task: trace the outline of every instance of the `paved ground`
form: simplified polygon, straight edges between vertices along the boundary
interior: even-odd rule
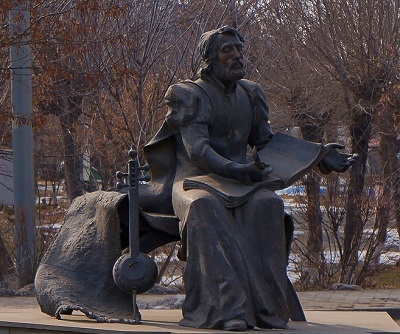
[[[400,326],[398,331],[396,325],[400,325],[400,290],[371,290],[349,291],[327,291],[298,292],[299,297],[307,316],[308,323],[290,322],[290,330],[281,332],[283,333],[343,333],[347,334],[362,333],[383,333],[393,332],[400,333]],[[146,327],[135,327],[135,332],[140,330],[145,333],[157,331],[169,333],[187,333],[175,323],[180,319],[180,307],[185,296],[168,294],[164,295],[138,295],[138,302],[142,315],[147,320]],[[0,297],[0,316],[5,317],[8,322],[13,321],[23,327],[28,326],[18,322],[31,316],[34,326],[39,326],[40,322],[44,322],[41,326],[50,326],[50,328],[69,325],[68,318],[61,322],[43,315],[40,311],[35,297]],[[122,333],[127,333],[122,324],[115,325],[107,324],[96,325],[102,328],[80,331],[87,333],[115,333],[116,328],[120,325]],[[84,316],[78,317],[73,315],[70,326],[86,326],[91,327],[96,326]],[[160,327],[149,327],[154,319],[166,322]],[[385,312],[360,312],[363,311],[386,311],[396,320],[395,324]],[[0,333],[14,333],[13,330],[1,327]],[[336,312],[338,311],[360,311],[356,312]],[[157,311],[162,309],[171,309],[168,311]],[[109,326],[113,331],[106,331]],[[173,328],[168,328],[174,324]]]
[[[400,289],[394,290],[376,290],[343,291],[328,290],[322,291],[317,291],[297,292],[304,309],[313,310],[362,310],[383,308],[392,309],[400,309]]]
[[[0,310],[0,334],[59,334],[63,333],[102,334],[125,334],[129,333],[146,334],[150,333],[167,334],[188,334],[229,333],[225,331],[221,331],[180,327],[177,322],[181,319],[181,310],[141,310],[143,321],[137,325],[131,325],[120,323],[99,323],[88,318],[80,312],[75,312],[71,315],[63,315],[61,321],[45,315],[37,307],[33,309],[10,309],[6,311]],[[386,312],[352,311],[306,311],[307,322],[289,322],[287,330],[272,330],[255,328],[247,332],[252,333],[307,334],[368,334],[379,333],[383,334],[394,333],[400,334],[400,328],[390,317]]]
[[[334,311],[339,310],[390,310],[388,313],[397,320],[400,320],[400,289],[392,290],[381,290],[376,290],[342,291],[334,290],[297,292],[302,305],[305,310],[315,310],[319,311],[324,310]],[[161,295],[151,295],[145,294],[138,296],[138,304],[141,309],[172,309],[180,308],[184,297],[183,295],[173,295],[169,294]],[[0,308],[14,307],[29,308],[37,306],[35,297],[0,297]]]
[[[361,311],[385,311],[400,325],[400,289],[390,290],[376,289],[378,290],[366,290],[348,291],[336,290],[314,291],[298,292],[299,298],[304,310],[323,311],[344,311],[348,310]],[[141,309],[146,309],[180,308],[182,302],[185,297],[182,295],[142,295],[138,297],[138,304]]]
[[[381,290],[376,290],[344,291],[327,290],[325,291],[317,291],[297,292],[302,305],[305,310],[352,310],[363,311],[382,310],[388,312],[389,314],[397,323],[400,327],[400,289],[390,290]]]

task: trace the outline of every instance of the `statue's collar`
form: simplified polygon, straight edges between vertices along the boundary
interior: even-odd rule
[[[237,87],[237,83],[236,81],[231,84],[228,86],[226,86],[220,81],[211,73],[209,74],[203,74],[202,77],[203,80],[211,82],[215,84],[220,90],[226,94],[230,94],[235,93]]]

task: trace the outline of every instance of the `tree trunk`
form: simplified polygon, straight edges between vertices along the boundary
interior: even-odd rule
[[[397,168],[397,172],[394,176],[394,197],[395,213],[396,225],[399,238],[400,238],[400,173],[398,172],[399,168],[398,166]]]
[[[323,275],[325,271],[325,264],[323,240],[323,231],[322,227],[323,221],[323,216],[320,207],[320,177],[314,173],[309,173],[304,183],[306,189],[307,201],[306,218],[308,225],[307,253],[305,266],[312,275],[312,279],[313,285],[318,286],[323,282]],[[310,111],[307,102],[307,98],[303,96],[303,88],[299,87],[294,89],[289,103],[292,113],[299,123],[303,139],[308,141],[317,142],[322,142],[324,131],[322,114],[317,110]]]
[[[323,217],[320,206],[320,177],[315,173],[309,173],[304,183],[307,196],[307,210],[306,214],[309,231],[307,242],[307,248],[310,252],[309,263],[309,267],[313,266],[316,270],[317,276],[313,277],[314,285],[320,285],[323,281],[323,277],[325,270],[325,263],[323,239]],[[315,120],[319,118],[313,118],[311,121],[306,119],[307,116],[303,116],[301,121],[302,123],[300,127],[305,141],[322,142],[323,134],[322,120],[320,118],[318,124],[315,124]]]
[[[397,168],[397,146],[396,139],[397,135],[394,133],[390,133],[381,131],[381,135],[379,152],[382,168],[382,185],[383,189],[382,194],[382,199],[378,203],[380,204],[377,209],[377,225],[378,231],[377,238],[378,248],[382,248],[386,240],[387,230],[389,224],[393,206],[392,195],[395,191],[395,176]]]
[[[399,142],[397,139],[397,135],[399,131],[400,106],[399,87],[395,87],[394,93],[392,93],[394,101],[386,105],[386,114],[392,117],[386,124],[393,130],[390,132],[392,135],[390,139],[391,143],[390,147],[391,151],[388,155],[392,162],[392,176],[391,174],[392,182],[391,186],[392,194],[392,201],[394,216],[396,224],[397,232],[400,239],[400,176],[399,169],[400,171],[399,156],[399,151],[400,149]],[[390,102],[391,98],[387,100]]]
[[[361,240],[363,229],[361,201],[362,200],[363,190],[365,180],[366,166],[368,155],[368,146],[371,134],[371,120],[372,122],[371,110],[353,110],[350,129],[352,144],[352,151],[358,154],[359,158],[350,170],[350,180],[348,190],[348,200],[346,210],[346,223],[344,231],[344,237],[343,254],[341,264],[341,281],[344,283],[353,284],[355,277],[354,275],[358,265],[358,252]]]
[[[62,131],[62,134],[65,164],[65,176],[69,201],[72,202],[75,198],[84,194],[84,190],[83,183],[81,179],[82,168],[83,168],[82,154],[79,154],[76,144],[76,134],[74,125],[78,118],[79,111],[75,110],[80,106],[67,102],[64,114],[60,118],[60,123]]]
[[[382,168],[382,189],[381,198],[378,199],[378,206],[376,210],[376,227],[378,231],[377,236],[375,257],[378,265],[379,256],[384,248],[386,240],[388,227],[392,216],[392,211],[397,210],[396,203],[392,200],[396,199],[397,186],[396,184],[398,163],[397,152],[398,154],[397,141],[397,135],[395,127],[395,122],[396,118],[394,109],[389,106],[381,110],[378,121],[380,136],[379,155]]]
[[[9,277],[12,272],[14,265],[10,255],[4,244],[3,240],[0,235],[0,283],[7,283]]]

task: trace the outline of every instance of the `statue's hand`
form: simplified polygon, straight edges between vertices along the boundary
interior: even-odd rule
[[[319,166],[320,171],[324,174],[328,174],[333,171],[342,173],[346,171],[358,158],[358,154],[352,154],[342,153],[336,150],[345,148],[344,146],[336,143],[330,143],[325,145],[325,147],[328,151],[324,158],[320,161]]]
[[[252,184],[252,182],[258,182],[263,180],[267,178],[270,173],[272,172],[272,169],[268,164],[264,163],[260,163],[263,165],[260,165],[255,162],[251,162],[244,165],[244,169],[245,173],[249,176],[247,177],[244,183],[248,184]],[[250,182],[248,182],[249,180],[250,178]]]

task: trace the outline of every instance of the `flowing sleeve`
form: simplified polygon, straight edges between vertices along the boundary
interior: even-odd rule
[[[208,173],[214,173],[226,177],[241,180],[246,177],[243,165],[225,158],[220,155],[211,147],[209,137],[209,126],[212,119],[211,114],[212,112],[211,105],[207,97],[203,95],[196,86],[183,83],[170,86],[165,98],[168,108],[166,119],[169,126],[177,134],[179,133],[187,154],[193,165],[198,167]]]
[[[170,127],[178,130],[181,127],[196,123],[201,124],[209,124],[211,111],[211,106],[206,104],[201,94],[196,87],[187,83],[183,82],[171,86],[167,91],[165,99],[168,109],[166,120]]]
[[[253,110],[252,128],[249,139],[249,145],[253,147],[255,146],[259,149],[263,148],[273,137],[273,133],[270,126],[269,117],[269,109],[266,96],[265,94],[259,85],[253,82],[246,80],[241,80],[240,82],[247,92],[250,98],[252,104]]]

